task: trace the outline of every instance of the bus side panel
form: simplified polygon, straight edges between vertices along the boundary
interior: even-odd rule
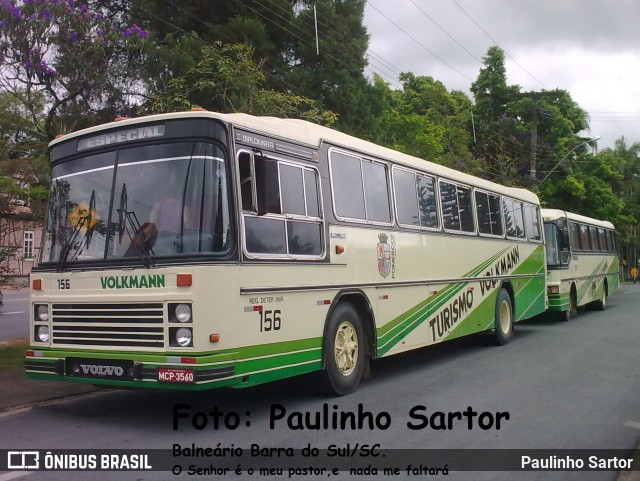
[[[544,260],[542,246],[534,246],[523,244],[517,244],[501,250],[462,276],[462,279],[477,277],[479,281],[463,281],[440,285],[432,293],[429,297],[393,319],[378,330],[378,355],[388,355],[406,350],[412,345],[421,343],[397,342],[393,336],[401,331],[407,338],[415,330],[427,326],[428,338],[422,345],[428,345],[478,332],[495,327],[495,310],[497,294],[502,282],[514,274],[521,276],[510,279],[516,296],[515,319],[520,320],[528,318],[543,312],[545,308]]]

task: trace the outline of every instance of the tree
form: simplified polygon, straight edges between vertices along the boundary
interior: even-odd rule
[[[400,78],[403,85],[403,90],[392,91],[387,87],[386,95],[390,107],[382,115],[375,140],[394,149],[428,160],[471,173],[479,173],[482,167],[472,159],[469,149],[470,140],[471,102],[462,92],[448,92],[444,85],[430,77],[417,77],[411,73],[401,73]]]
[[[474,114],[477,140],[473,149],[475,155],[485,161],[489,175],[492,179],[502,183],[522,186],[536,190],[540,179],[538,175],[548,173],[566,153],[577,144],[576,134],[588,127],[587,114],[571,97],[569,93],[561,89],[545,90],[538,92],[521,92],[520,86],[507,84],[504,52],[498,47],[492,46],[484,58],[484,67],[471,87],[475,100]]]
[[[100,8],[99,1],[77,2],[73,0],[32,0],[26,1],[4,0],[0,5],[0,70],[0,90],[10,92],[23,103],[33,120],[44,119],[39,125],[48,139],[73,126],[80,113],[85,117],[91,112],[97,121],[101,112],[108,108],[110,113],[127,107],[139,93],[139,70],[135,68],[141,57],[141,47],[148,33],[137,25],[129,25],[123,15],[113,14]],[[37,101],[42,96],[46,99],[43,105]]]
[[[154,96],[151,101],[151,110],[156,113],[174,110],[182,110],[198,107],[220,112],[241,112],[259,115],[300,118],[329,125],[335,121],[335,116],[330,112],[322,112],[312,99],[265,89],[265,76],[259,65],[252,60],[252,49],[246,44],[225,45],[218,43],[212,46],[206,46],[197,54],[200,58],[184,75],[170,79],[165,91]]]

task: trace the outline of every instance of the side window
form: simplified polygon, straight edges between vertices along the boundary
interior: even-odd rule
[[[422,227],[433,228],[438,228],[439,224],[437,210],[437,206],[435,190],[435,182],[432,177],[421,175],[416,175],[416,185],[418,196],[418,205],[420,213],[420,222]]]
[[[332,178],[333,196],[335,205],[336,213],[339,217],[358,219],[366,219],[365,213],[364,194],[360,159],[352,156],[348,156],[337,152],[331,152],[330,157]]]
[[[528,240],[532,240],[537,241],[541,240],[540,226],[539,223],[538,208],[535,206],[529,204],[525,204],[525,208],[524,212],[525,216],[525,223]]]
[[[255,204],[254,197],[253,168],[252,155],[247,152],[241,152],[238,157],[240,180],[242,211],[257,211]]]
[[[511,199],[505,197],[503,200],[505,224],[507,236],[515,238],[524,238],[525,236],[524,226],[523,209],[521,202]]]
[[[301,215],[306,215],[306,211],[303,176],[303,168],[281,164],[279,169],[282,200],[282,213],[286,214]]]
[[[607,230],[608,243],[609,249],[611,252],[615,252],[616,249],[615,244],[615,239],[614,232],[609,230]]]
[[[498,195],[490,194],[484,192],[476,191],[475,193],[476,209],[479,230],[480,234],[499,236],[503,236],[502,222],[500,212],[500,198]]]
[[[429,228],[438,228],[437,204],[435,194],[435,180],[431,177],[417,174],[407,171],[399,169],[394,169],[393,174],[394,190],[396,202],[397,218],[399,224],[405,226],[411,226]]]
[[[592,250],[590,244],[590,240],[588,231],[588,227],[586,225],[580,224],[579,227],[580,231],[580,235],[582,250],[587,251],[588,251]]]
[[[491,194],[489,194],[489,204],[491,216],[492,232],[494,235],[503,236],[504,234],[503,222],[501,212],[500,203],[500,196]]]
[[[257,255],[296,256],[307,256],[320,257],[323,252],[323,223],[321,217],[318,177],[315,170],[298,165],[293,165],[262,157],[257,157],[250,153],[241,153],[238,158],[240,175],[242,203],[245,231],[245,246],[248,253]]]
[[[397,220],[400,225],[409,226],[420,226],[420,222],[416,188],[416,177],[414,173],[398,169],[393,169],[393,176],[394,190],[397,214]]]
[[[491,223],[491,218],[489,206],[488,195],[487,193],[476,191],[475,194],[476,207],[479,233],[491,235],[492,234]]]
[[[337,216],[348,219],[354,219],[389,224],[391,220],[387,167],[383,164],[363,160],[358,157],[331,151],[330,156],[332,182],[334,203]]]
[[[589,229],[589,235],[591,243],[592,250],[595,251],[600,251],[601,249],[600,244],[599,246],[599,241],[597,229],[596,227],[590,226]]]
[[[362,164],[362,170],[364,186],[367,220],[384,223],[390,223],[391,221],[389,197],[388,192],[389,192],[387,180],[386,165],[364,161]]]
[[[460,223],[456,185],[445,182],[440,182],[440,194],[442,210],[443,224],[445,229],[450,230],[460,230]]]
[[[605,230],[601,228],[598,229],[598,234],[600,246],[601,250],[605,252],[609,251],[609,248],[607,244],[607,239]]]
[[[579,225],[573,222],[569,223],[570,228],[571,246],[573,251],[578,251],[582,250],[581,243],[581,234]]]
[[[445,181],[440,181],[440,188],[441,202],[443,214],[443,224],[446,230],[450,230],[466,232],[475,232],[472,197],[470,188],[465,186],[450,183]]]
[[[278,163],[273,160],[261,157],[254,157],[254,165],[258,213],[262,215],[271,213],[276,214],[282,213],[281,207],[280,196],[278,172]]]

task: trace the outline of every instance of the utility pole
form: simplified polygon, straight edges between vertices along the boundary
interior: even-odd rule
[[[537,178],[537,154],[538,120],[538,106],[534,103],[532,110],[531,135],[531,161],[530,176],[532,180]]]

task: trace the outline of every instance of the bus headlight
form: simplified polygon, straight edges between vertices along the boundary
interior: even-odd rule
[[[190,328],[183,328],[176,329],[175,340],[179,347],[188,347],[192,345],[192,332]]]
[[[187,304],[178,304],[175,308],[175,316],[177,320],[182,323],[189,322],[191,319],[191,307]]]
[[[170,323],[189,323],[193,322],[192,306],[191,303],[168,303],[168,319]]]
[[[37,305],[35,310],[36,312],[36,320],[42,321],[46,321],[45,322],[49,320],[49,309],[48,305],[42,304],[41,305]]]
[[[50,336],[49,331],[49,327],[45,325],[41,325],[37,327],[36,332],[36,339],[34,339],[38,342],[49,342]]]

